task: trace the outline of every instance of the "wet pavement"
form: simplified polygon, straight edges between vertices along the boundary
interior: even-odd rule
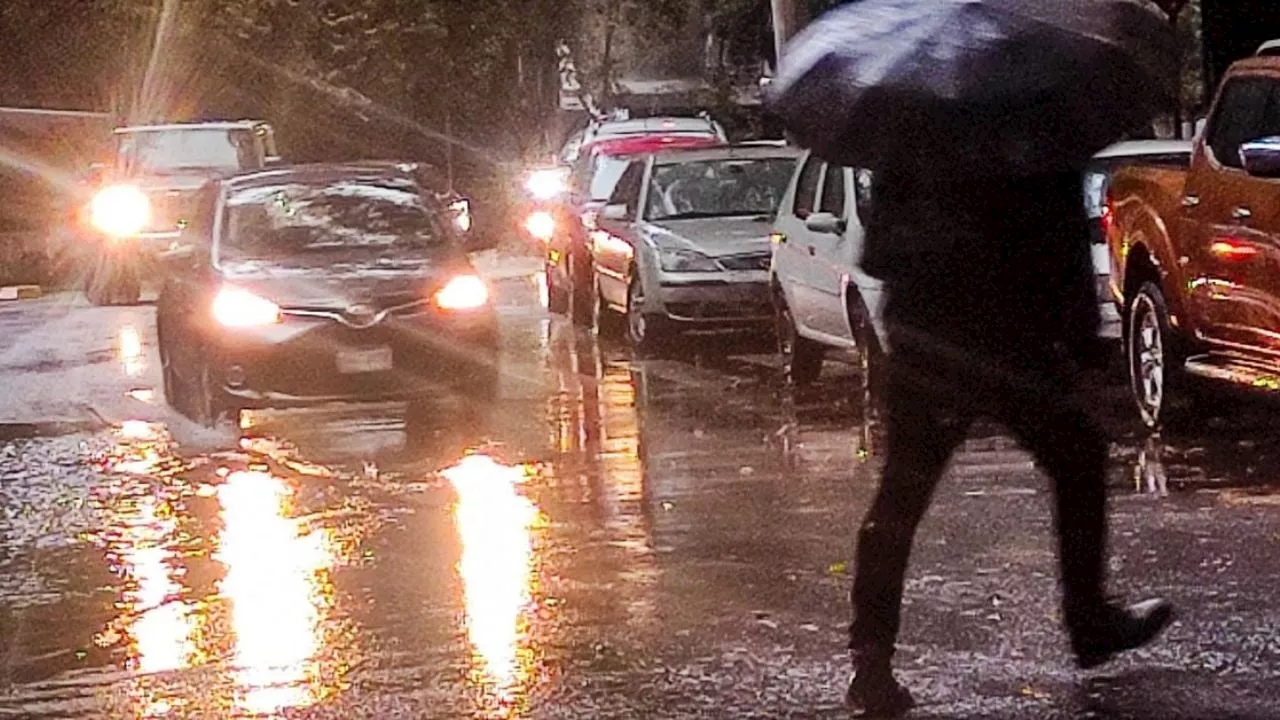
[[[247,415],[243,433],[197,429],[166,410],[160,395],[150,308],[92,308],[65,296],[0,308],[0,370],[13,392],[0,409],[0,718],[843,718],[844,630],[854,532],[874,489],[879,454],[877,430],[849,402],[852,377],[834,362],[820,386],[796,395],[782,387],[765,339],[741,339],[726,353],[710,342],[689,344],[690,355],[633,362],[625,350],[546,317],[531,277],[501,279],[505,374],[498,402],[471,418],[445,416],[431,434],[409,439],[396,406]],[[1074,671],[1057,625],[1055,568],[1046,484],[998,428],[979,428],[960,454],[917,541],[898,662],[929,718],[1280,718],[1280,615],[1272,608],[1280,588],[1280,442],[1269,407],[1230,404],[1201,430],[1181,437],[1148,438],[1133,428],[1123,389],[1113,380],[1091,390],[1095,406],[1116,434],[1112,528],[1117,591],[1168,595],[1180,616],[1162,642],[1091,674]]]

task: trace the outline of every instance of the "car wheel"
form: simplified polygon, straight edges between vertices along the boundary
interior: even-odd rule
[[[192,399],[193,412],[191,419],[201,425],[212,428],[225,420],[230,420],[238,427],[239,411],[227,406],[217,395],[210,365],[206,362],[201,365],[197,378]]]
[[[628,287],[627,306],[627,337],[634,350],[643,354],[651,353],[661,350],[670,338],[670,328],[665,324],[663,316],[645,313],[645,294],[643,282],[634,275]]]
[[[825,349],[821,345],[800,336],[791,312],[780,293],[776,305],[776,331],[779,353],[782,359],[784,376],[788,383],[797,386],[804,386],[812,383],[820,376]]]
[[[548,301],[548,310],[552,313],[562,315],[566,314],[569,309],[570,296],[566,289],[556,280],[557,272],[548,264],[544,269]]]
[[[600,337],[615,338],[622,334],[623,324],[623,317],[608,306],[597,281],[593,284],[594,290],[592,301],[592,320],[591,325]]]
[[[594,305],[596,300],[592,293],[595,287],[594,280],[594,273],[587,260],[578,260],[571,266],[571,314],[574,325],[580,327],[591,327],[594,320]],[[588,266],[585,268],[576,267],[580,264]]]
[[[1168,307],[1162,292],[1156,284],[1149,282],[1142,285],[1129,303],[1125,336],[1131,390],[1143,422],[1148,428],[1173,425],[1188,414],[1192,394],[1182,392],[1185,388],[1182,366],[1183,358],[1178,346],[1180,342],[1170,326]]]
[[[141,294],[140,280],[136,268],[126,262],[114,262],[109,259],[100,259],[90,271],[86,281],[85,294],[90,303],[101,306],[138,304]]]
[[[863,410],[873,418],[879,416],[883,408],[888,367],[887,358],[881,345],[869,311],[855,290],[848,300],[848,318],[858,357],[859,379],[859,388],[858,395],[855,399]]]

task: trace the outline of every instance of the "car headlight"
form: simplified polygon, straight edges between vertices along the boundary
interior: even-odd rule
[[[438,307],[448,310],[467,310],[479,308],[485,306],[489,300],[489,292],[487,287],[481,279],[474,275],[463,275],[454,278],[435,294],[434,302]]]
[[[660,263],[662,271],[671,272],[715,272],[721,270],[720,266],[707,256],[691,250],[679,249],[660,249]]]
[[[524,225],[527,232],[533,237],[544,242],[549,241],[553,238],[556,230],[556,222],[551,213],[544,211],[539,211],[530,214],[526,219]]]
[[[561,168],[555,169],[545,169],[532,172],[525,181],[525,189],[537,200],[545,201],[555,199],[566,192],[568,185],[568,170]]]
[[[90,205],[90,223],[98,230],[114,237],[121,237],[137,234],[151,222],[151,206],[146,194],[133,185],[112,185],[99,190],[92,199]]]
[[[219,324],[231,328],[244,328],[265,326],[280,323],[282,319],[281,309],[277,304],[243,289],[228,287],[220,290],[213,302],[212,309],[213,315]]]

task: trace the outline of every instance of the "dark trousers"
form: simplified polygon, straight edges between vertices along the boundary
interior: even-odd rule
[[[1052,482],[1065,615],[1069,630],[1103,603],[1107,538],[1105,479],[1107,441],[1103,431],[1073,399],[1073,383],[1051,323],[1035,322],[1053,315],[1050,308],[1035,308],[1034,299],[1006,295],[990,298],[992,287],[940,291],[937,283],[926,283],[918,293],[910,287],[891,287],[886,313],[891,343],[884,409],[887,457],[879,489],[859,533],[852,601],[851,650],[872,662],[891,658],[899,629],[904,579],[915,532],[952,455],[977,417],[984,416],[1002,422],[1034,456]]]

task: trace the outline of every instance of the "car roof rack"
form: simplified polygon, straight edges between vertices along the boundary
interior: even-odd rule
[[[1261,45],[1256,53],[1257,56],[1280,56],[1280,39],[1276,39],[1267,42]]]

